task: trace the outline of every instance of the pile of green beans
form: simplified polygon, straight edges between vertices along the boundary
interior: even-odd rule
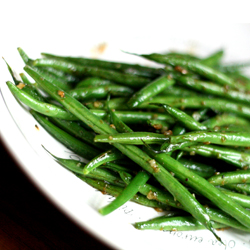
[[[77,155],[85,158],[86,162],[60,158],[48,152],[56,161],[83,181],[106,194],[116,197],[110,204],[98,210],[103,215],[107,215],[130,201],[165,211],[165,216],[134,224],[135,228],[142,230],[148,229],[159,230],[195,230],[208,229],[221,242],[214,229],[231,227],[250,233],[250,80],[243,70],[250,65],[249,62],[236,62],[229,65],[222,63],[224,52],[220,50],[204,58],[192,55],[174,52],[161,54],[135,55],[158,63],[159,67],[152,67],[135,64],[116,62],[79,57],[65,57],[42,52],[42,58],[32,59],[20,48],[17,49],[25,64],[24,70],[34,81],[29,80],[25,73],[20,73],[20,79],[14,74],[10,66],[6,63],[14,83],[7,81],[7,85],[14,96],[31,114],[46,131]]]

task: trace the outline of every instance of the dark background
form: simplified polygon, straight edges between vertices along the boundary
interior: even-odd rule
[[[1,162],[0,185],[0,250],[33,249],[31,250],[41,249],[97,249],[108,250],[112,249],[102,243],[79,227],[54,206],[35,186],[28,178],[11,156],[1,141],[0,144]]]

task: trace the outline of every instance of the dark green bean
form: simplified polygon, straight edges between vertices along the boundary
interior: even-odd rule
[[[125,85],[132,87],[137,88],[144,86],[145,84],[150,82],[150,79],[143,77],[131,75],[129,75],[117,72],[112,70],[108,70],[94,67],[91,67],[65,61],[52,59],[38,59],[33,62],[33,66],[40,67],[50,67],[61,70],[66,73],[81,77],[86,76],[93,76],[102,78],[116,82]]]
[[[232,86],[232,87],[244,89],[244,87],[243,87],[236,82],[225,74],[197,61],[193,60],[180,58],[173,56],[165,56],[158,54],[154,53],[154,54],[145,55],[141,55],[142,57],[158,62],[158,63],[169,64],[173,66],[178,66],[186,68],[189,70],[215,82],[219,84],[224,85]]]
[[[163,69],[150,67],[143,66],[136,64],[132,64],[117,62],[113,62],[104,60],[96,59],[92,59],[80,57],[66,57],[58,56],[46,53],[41,54],[47,58],[48,58],[60,60],[64,60],[86,66],[97,67],[107,69],[120,71],[124,73],[129,74],[147,77],[153,77],[153,78],[164,73]]]
[[[185,86],[201,92],[202,93],[212,94],[213,95],[223,97],[232,100],[242,102],[244,102],[248,104],[250,103],[250,94],[247,92],[245,92],[233,89],[227,86],[222,86],[209,82],[198,80],[191,77],[182,76],[177,78],[178,81]]]
[[[244,153],[245,152],[240,152],[235,149],[223,147],[212,145],[200,145],[202,144],[183,148],[184,151],[191,152],[189,153],[193,155],[196,154],[208,157],[220,159],[239,168],[246,169],[250,167],[250,154]]]
[[[78,138],[86,142],[99,149],[103,150],[107,150],[107,145],[105,145],[105,146],[99,143],[95,143],[94,140],[95,135],[94,133],[87,130],[80,125],[80,122],[77,122],[60,119],[54,117],[50,117],[50,120],[55,124],[65,131]]]
[[[69,134],[60,129],[52,123],[49,121],[43,116],[36,112],[31,110],[32,111],[30,111],[33,116],[45,130],[49,133],[56,139],[59,141],[68,148],[86,159],[91,159],[100,153],[100,151],[99,151],[93,147],[75,138]]]

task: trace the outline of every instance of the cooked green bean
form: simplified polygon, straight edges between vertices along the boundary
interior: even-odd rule
[[[169,115],[156,112],[134,111],[114,111],[118,118],[122,120],[124,123],[129,124],[147,123],[148,120],[153,119],[157,120],[164,121],[168,122],[169,124],[173,124],[175,120],[170,116]],[[108,114],[109,113],[103,110],[94,109],[90,109],[91,112],[95,115],[102,119],[105,119],[107,116]]]
[[[222,147],[213,145],[204,145],[198,144],[200,145],[196,145],[188,147],[183,148],[183,150],[191,153],[192,154],[196,154],[201,155],[206,157],[210,157],[220,159],[239,168],[246,169],[250,167],[250,154],[245,153],[243,152],[239,152],[239,151],[235,149]]]
[[[88,177],[95,179],[106,181],[112,184],[123,187],[126,185],[124,183],[118,175],[106,169],[96,168],[98,169],[95,169],[88,174]],[[83,168],[85,164],[84,163],[77,160],[70,159],[66,159],[57,157],[49,152],[46,148],[44,148],[58,163],[67,169],[73,172],[73,173],[82,174]]]
[[[163,104],[158,106],[161,106],[172,116],[180,122],[184,126],[190,130],[192,131],[196,131],[207,130],[206,126],[200,123],[192,117],[177,108],[171,107],[172,106],[165,104]],[[155,104],[155,105],[157,104],[153,103],[151,104]]]
[[[242,102],[244,102],[248,104],[250,103],[250,94],[247,92],[245,92],[233,89],[227,86],[222,86],[209,82],[198,80],[191,77],[182,76],[177,78],[178,81],[185,86],[201,92],[204,93],[211,94],[217,96],[226,98],[232,100]]]
[[[100,151],[93,147],[75,138],[69,134],[59,128],[49,121],[43,116],[36,112],[31,110],[32,111],[30,111],[33,116],[45,130],[53,136],[53,137],[59,141],[68,148],[74,152],[87,159],[91,159],[100,153]]]
[[[76,176],[93,187],[97,189],[103,193],[104,194],[109,194],[116,197],[116,196],[120,195],[123,190],[123,187],[120,187],[116,185],[110,184],[109,185],[106,181],[102,181],[89,178],[82,175],[77,174]],[[137,194],[130,200],[132,201],[139,204],[149,207],[158,208],[165,210],[169,210],[169,206],[168,206],[165,204],[159,203],[159,202],[147,199],[145,196],[138,194]]]
[[[203,163],[198,162],[193,160],[189,160],[185,158],[186,159],[182,158],[178,160],[181,164],[192,171],[193,171],[198,175],[199,175],[204,178],[208,178],[212,176],[216,171],[214,167],[207,165],[206,165]]]
[[[104,69],[93,67],[81,65],[74,63],[61,60],[49,59],[38,59],[33,62],[33,66],[40,67],[50,67],[61,70],[66,73],[81,77],[86,76],[93,76],[102,78],[116,82],[125,85],[132,87],[138,88],[143,86],[147,83],[150,82],[150,79],[143,77],[131,75],[129,75],[111,70]]]
[[[246,194],[241,194],[234,192],[228,190],[223,188],[220,188],[220,191],[227,195],[229,197],[234,200],[243,207],[246,208],[250,208],[250,196],[244,195]]]
[[[209,128],[219,127],[221,126],[230,125],[235,124],[233,125],[249,126],[250,124],[250,122],[247,120],[241,117],[226,113],[222,113],[224,114],[220,114],[204,121],[203,124]]]
[[[207,57],[200,60],[201,63],[207,66],[211,67],[215,67],[219,65],[224,54],[224,51],[222,50],[218,50]]]
[[[92,87],[78,88],[68,91],[69,94],[76,99],[80,101],[85,101],[89,99],[101,99],[107,97],[108,94],[111,94],[113,96],[122,96],[126,97],[131,95],[134,91],[130,88],[125,86],[113,85],[106,85],[104,86]]]
[[[143,102],[153,97],[161,92],[165,89],[174,84],[175,82],[170,75],[163,75],[165,76],[161,76],[148,84],[135,93],[130,98],[127,103],[128,107],[133,108],[138,106]]]
[[[154,54],[145,55],[141,55],[142,57],[155,61],[159,63],[168,64],[174,66],[178,66],[183,67],[198,74],[219,84],[231,86],[237,88],[237,87],[244,88],[240,86],[239,85],[239,84],[225,74],[206,65],[194,60],[180,58],[173,56],[165,56],[158,54],[154,53]]]
[[[106,143],[119,143],[133,145],[143,145],[142,139],[145,143],[152,144],[161,144],[166,140],[170,140],[163,134],[154,133],[146,132],[133,132],[131,133],[121,133],[114,135],[109,134],[107,135],[97,135],[94,140],[95,142]]]
[[[230,190],[235,191],[239,193],[245,194],[246,195],[250,195],[250,184],[227,184],[223,186],[225,188]]]
[[[95,137],[94,133],[89,131],[82,127],[80,123],[76,121],[70,121],[57,118],[53,117],[50,117],[50,120],[55,124],[65,131],[78,138],[92,145],[93,146],[102,150],[107,150],[107,145],[105,145],[105,146],[99,143],[95,143],[94,141],[94,137]]]
[[[216,186],[223,186],[227,184],[231,184],[250,183],[250,170],[242,170],[240,171],[228,172],[213,176],[208,179],[209,180],[207,181]]]
[[[223,99],[210,97],[201,97],[197,96],[193,97],[184,97],[162,96],[160,95],[153,98],[147,102],[142,103],[137,109],[158,109],[158,106],[148,104],[151,103],[166,104],[170,105],[174,107],[180,108],[183,110],[187,108],[195,109],[200,108],[210,108],[213,110],[223,112],[233,113],[248,119],[250,118],[250,106],[248,105]],[[128,100],[127,98],[121,98],[112,98],[109,103],[111,109],[122,110],[127,110],[127,106],[126,104]],[[92,109],[106,109],[106,101],[98,101],[98,103],[86,103],[86,106]]]
[[[137,147],[132,145],[123,145],[114,143],[114,146],[127,156],[133,160],[145,170],[154,175],[154,176],[160,183],[162,185],[169,190],[176,199],[180,201],[185,208],[207,228],[214,234],[216,238],[220,240],[214,231],[212,227],[210,219],[204,209],[194,197],[166,170],[158,163],[157,163],[145,153]],[[66,92],[62,98],[57,92],[61,90],[56,86],[51,84],[45,79],[41,78],[39,74],[30,67],[25,65],[25,71],[48,93],[54,98],[67,108],[75,115],[93,129],[96,133],[105,134],[115,134],[118,132],[113,129],[106,124],[96,116],[89,111],[89,110],[76,100],[68,95]]]
[[[221,192],[206,180],[185,168],[182,164],[172,158],[168,155],[163,153],[161,154],[155,154],[147,149],[146,151],[159,162],[169,171],[173,172],[177,178],[178,178],[189,186],[193,188],[213,202],[217,206],[222,210],[229,214],[241,223],[250,229],[250,212],[246,210]]]
[[[124,73],[141,76],[148,77],[156,77],[159,75],[163,74],[165,72],[160,68],[156,68],[143,66],[136,64],[123,63],[119,62],[114,62],[97,59],[92,59],[80,57],[66,57],[58,56],[46,53],[41,54],[47,58],[48,58],[60,60],[64,60],[82,65],[86,66],[99,67],[99,68],[115,70],[120,71]]]
[[[190,216],[182,217],[167,217],[163,216],[148,221],[138,222],[134,224],[135,229],[146,230],[148,229],[155,230],[178,231],[187,231],[200,230],[204,230],[205,228],[201,223],[194,218]],[[214,228],[224,228],[228,226],[218,223],[212,222],[213,229]]]
[[[103,208],[99,209],[99,211],[102,215],[106,215],[110,213],[118,208],[134,197],[134,195],[136,195],[140,187],[141,186],[145,184],[149,179],[151,175],[145,172],[141,171],[136,174],[136,175],[128,185],[124,189],[119,196],[117,196],[115,200],[114,200]]]
[[[96,77],[89,77],[85,79],[84,79],[78,83],[77,84],[75,87],[76,88],[83,88],[88,87],[101,86],[112,85],[112,84],[114,85],[115,84],[110,81],[105,79],[103,79]]]
[[[20,89],[10,82],[9,81],[5,84],[7,84],[10,90],[15,97],[23,103],[32,109],[38,112],[47,116],[51,116],[63,119],[70,120],[78,120],[78,118],[73,115],[73,114],[62,108],[58,106],[40,101],[24,91],[25,90]]]
[[[169,143],[174,144],[181,143],[186,141],[193,142],[201,142],[205,144],[213,144],[224,145],[239,146],[246,147],[250,146],[250,133],[248,132],[224,132],[226,133],[220,132],[198,131],[194,131],[196,132],[189,132],[182,135],[172,136],[170,136],[168,141],[163,144],[161,149],[165,149],[169,144]]]
[[[105,152],[98,155],[92,159],[91,160],[91,161],[87,163],[83,169],[83,174],[86,175],[94,169],[103,164],[108,163],[106,162],[111,162],[115,160],[124,159],[125,157],[120,151],[114,148],[111,149]]]
[[[8,64],[8,68],[17,87],[9,82],[7,83],[16,99],[30,108],[33,115],[45,129],[72,151],[90,161],[85,165],[80,162],[57,158],[57,161],[66,164],[68,169],[73,172],[80,178],[104,193],[109,189],[111,194],[119,197],[99,211],[104,214],[108,214],[129,200],[140,200],[145,205],[167,209],[169,205],[192,215],[198,222],[198,227],[208,228],[220,242],[221,240],[216,234],[212,225],[216,223],[249,232],[250,228],[249,198],[250,190],[249,178],[250,156],[250,131],[249,127],[250,110],[249,83],[243,79],[241,83],[237,80],[237,74],[245,76],[241,71],[241,67],[229,70],[220,62],[223,54],[222,50],[203,58],[193,57],[189,55],[173,54],[159,54],[141,55],[146,58],[166,65],[165,69],[91,59],[62,57],[45,54],[45,59],[30,59],[20,47],[19,52],[26,65],[24,69],[36,82],[32,85],[25,75],[22,76],[24,83],[15,77]],[[216,171],[224,171],[214,176],[215,168],[198,163],[205,161],[204,156],[224,160],[223,166]],[[45,98],[38,101],[28,89],[44,93]],[[204,207],[206,204],[212,207],[216,206],[223,210]],[[32,110],[33,109],[46,115],[46,118]],[[153,126],[157,132],[152,134],[153,129],[147,125]],[[81,130],[82,126],[93,132]],[[128,144],[143,145],[147,147],[136,146]],[[114,98],[116,94],[124,97]],[[189,152],[190,159],[185,158]],[[99,140],[110,144],[99,143]],[[107,96],[109,100],[101,100]],[[140,133],[145,128],[149,130]],[[227,172],[227,167],[233,172]],[[135,132],[127,125],[131,125]],[[241,168],[240,172],[234,169]],[[101,153],[100,148],[106,153]],[[164,114],[164,108],[168,113]],[[138,191],[141,195],[135,195]],[[58,128],[55,124],[64,129]]]

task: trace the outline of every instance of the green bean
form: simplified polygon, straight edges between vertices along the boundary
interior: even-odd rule
[[[245,104],[241,104],[223,99],[207,97],[198,97],[200,96],[192,97],[185,97],[185,98],[169,96],[162,96],[160,95],[153,98],[147,102],[147,101],[143,103],[137,108],[141,109],[158,109],[158,106],[148,104],[150,103],[167,104],[179,108],[183,110],[186,108],[192,108],[190,109],[199,108],[210,108],[216,111],[233,113],[248,119],[250,118],[250,106]],[[126,104],[128,100],[127,98],[112,98],[109,105],[111,109],[122,110],[127,110]],[[98,103],[87,103],[86,106],[92,109],[101,109],[106,108],[106,101],[98,101]]]
[[[52,123],[49,121],[43,116],[36,112],[31,110],[32,111],[30,111],[33,116],[45,130],[49,133],[56,139],[69,149],[83,157],[87,159],[91,159],[100,153],[99,152],[99,151],[93,147],[75,138],[69,134],[60,129]]]
[[[241,102],[250,103],[250,94],[247,92],[245,92],[233,89],[227,86],[220,86],[211,82],[202,81],[200,80],[194,79],[191,77],[186,77],[182,76],[177,78],[178,81],[185,86],[189,87],[195,90],[199,91],[203,93],[211,94],[216,96],[220,96],[228,99],[237,101]]]
[[[232,79],[225,74],[197,61],[193,60],[189,60],[172,56],[163,56],[159,54],[154,53],[154,54],[145,55],[141,55],[142,57],[158,62],[158,63],[169,64],[173,66],[178,66],[186,68],[189,70],[215,82],[222,85],[226,85],[231,86],[237,88],[244,88]]]
[[[232,192],[226,189],[220,188],[220,191],[227,195],[229,197],[234,200],[243,207],[246,208],[250,208],[250,197],[244,194],[240,194],[235,192]]]
[[[172,116],[176,119],[184,126],[190,130],[192,131],[196,131],[207,130],[206,126],[200,123],[192,117],[187,114],[184,112],[176,108],[172,107],[169,105],[164,104],[162,105],[158,105],[161,106]]]
[[[222,160],[239,168],[246,169],[250,167],[250,154],[244,153],[245,152],[240,152],[235,149],[222,147],[213,145],[196,145],[192,146],[183,148],[183,150],[191,153],[192,154],[196,154],[201,155],[207,157],[216,158]]]
[[[244,62],[238,62],[230,63],[222,65],[221,65],[218,67],[219,69],[220,70],[227,73],[236,72],[240,71],[241,70],[246,67],[250,67],[250,61],[246,61]]]
[[[164,90],[160,93],[161,95],[170,96],[183,97],[187,97],[201,95],[201,94],[195,91],[191,90],[179,85],[178,83],[173,84],[175,85],[170,86],[166,89]]]
[[[117,185],[123,187],[125,186],[124,182],[120,179],[118,175],[113,172],[109,171],[105,169],[104,169],[99,168],[95,169],[88,174],[88,177],[95,179],[106,181],[115,185]],[[84,163],[77,160],[70,159],[66,159],[57,157],[51,153],[45,148],[44,148],[59,164],[70,171],[71,171],[74,173],[82,174],[83,168],[85,164]]]
[[[111,169],[116,172],[127,171],[125,172],[131,173],[135,173],[139,171],[139,170],[138,166],[135,165],[130,168],[116,164],[112,162],[108,162],[104,165],[99,167],[108,168],[106,169]]]
[[[163,91],[165,89],[174,84],[175,82],[169,75],[167,76],[163,75],[165,76],[161,76],[153,81],[146,85],[138,91],[132,95],[132,96],[128,101],[127,103],[128,107],[133,108],[138,106],[143,102],[156,95]]]
[[[224,54],[224,51],[222,50],[218,50],[207,57],[200,60],[200,64],[201,63],[207,66],[211,67],[215,67],[219,65]]]
[[[174,197],[182,203],[185,208],[207,228],[218,238],[213,229],[208,215],[204,211],[204,209],[184,187],[166,170],[159,164],[157,163],[145,153],[141,150],[135,146],[131,145],[123,145],[114,143],[114,146],[148,172],[154,175],[154,176],[160,183],[162,185],[170,191]],[[95,133],[106,134],[115,134],[118,132],[113,129],[106,124],[101,120],[93,114],[84,106],[76,100],[68,95],[66,92],[63,98],[57,94],[60,89],[57,86],[50,84],[47,80],[40,77],[33,69],[28,66],[23,67],[27,73],[48,93],[54,98],[62,104],[81,120],[89,126],[94,129]]]
[[[58,106],[40,101],[36,99],[21,89],[20,89],[10,82],[9,81],[5,84],[7,84],[10,90],[15,97],[23,103],[32,109],[40,113],[48,116],[52,116],[63,119],[72,120],[78,120],[78,118],[73,115],[66,110]]]
[[[71,75],[68,75],[61,71],[59,71],[53,68],[46,67],[42,67],[39,69],[35,67],[32,68],[36,69],[40,74],[45,74],[51,80],[56,80],[56,81],[59,85],[57,86],[64,86],[67,88],[66,84],[67,85],[71,85],[71,84],[79,81],[79,79]],[[19,46],[18,51],[25,64],[32,66],[34,60],[28,57],[28,55],[24,52],[22,48],[21,49]],[[58,83],[58,81],[60,82],[62,83]]]
[[[186,141],[193,142],[201,142],[207,144],[229,145],[234,146],[239,146],[246,147],[250,146],[250,136],[249,132],[226,132],[224,133],[220,132],[198,131],[194,132],[189,132],[182,135],[172,136],[170,136],[168,141],[163,144],[161,149],[163,150],[170,144],[168,143],[174,144],[181,143]]]
[[[83,174],[86,175],[94,169],[103,164],[114,161],[114,160],[123,159],[126,157],[117,150],[118,149],[113,148],[105,152],[100,154],[95,157],[89,162],[87,163],[83,169]]]
[[[143,145],[142,139],[145,143],[152,144],[161,144],[166,140],[170,140],[165,135],[156,133],[146,132],[133,132],[131,133],[121,133],[114,135],[109,134],[107,135],[97,135],[94,140],[95,142],[106,143],[119,143],[131,145]]]
[[[245,194],[246,195],[250,195],[250,185],[248,184],[227,184],[223,186],[224,188],[235,191],[239,193]]]
[[[97,59],[92,59],[80,57],[68,57],[56,56],[51,54],[45,53],[41,54],[47,58],[48,58],[60,60],[64,60],[82,65],[87,66],[98,67],[106,69],[116,70],[129,74],[147,77],[155,77],[164,73],[162,69],[158,68],[149,67],[143,66],[136,64],[132,64],[117,62],[106,61]]]
[[[155,200],[169,205],[176,208],[185,210],[185,208],[178,202],[174,201],[173,197],[167,192],[166,191],[159,188],[157,188],[149,184],[145,184],[144,186],[140,187],[139,192],[147,196],[148,199]],[[250,232],[250,229],[249,229],[242,225],[230,216],[220,210],[212,208],[208,208],[206,205],[205,208],[207,212],[213,221],[219,222],[224,224],[241,230]],[[120,175],[124,182],[128,184],[131,181],[132,177],[127,173],[122,172]]]
[[[129,127],[119,118],[115,112],[109,109],[108,112],[109,112],[112,124],[115,126],[116,130],[120,133],[133,132],[133,130]]]
[[[242,170],[240,171],[228,172],[213,176],[208,179],[209,180],[207,181],[216,186],[222,186],[227,184],[231,184],[250,183],[250,170]]]
[[[246,210],[221,192],[215,187],[206,180],[185,168],[183,165],[166,154],[155,154],[146,149],[146,151],[153,157],[169,171],[173,172],[177,178],[178,178],[192,188],[196,190],[211,201],[222,210],[229,214],[237,220],[248,228],[250,228],[250,212]]]
[[[17,78],[12,70],[12,69],[8,63],[4,60],[5,62],[15,84],[19,89],[21,89],[34,98],[40,101],[44,101],[44,98],[39,94],[34,85],[35,84],[31,84],[28,80],[27,82],[27,77],[26,79],[24,75],[23,77],[25,78],[25,82],[23,82],[18,79]]]
[[[33,62],[33,66],[40,67],[50,67],[61,70],[66,73],[81,77],[86,76],[93,76],[102,78],[116,82],[125,85],[132,87],[138,88],[143,86],[150,81],[148,78],[120,73],[112,70],[108,70],[94,67],[91,67],[65,61],[60,60],[48,59],[38,59]]]
[[[85,79],[84,79],[77,84],[75,88],[91,87],[98,86],[114,85],[114,83],[108,80],[103,79],[96,77],[89,77]]]
[[[138,191],[138,189],[148,181],[151,175],[145,172],[141,171],[136,174],[136,175],[132,180],[128,186],[122,191],[120,195],[116,197],[117,198],[104,207],[100,209],[99,208],[99,212],[103,215],[106,215],[117,209],[128,201],[133,198],[133,197]]]
[[[205,228],[201,223],[194,218],[190,216],[182,217],[167,217],[163,216],[148,221],[138,222],[134,224],[135,229],[146,230],[148,229],[155,230],[178,231],[187,231],[200,230],[204,230]],[[213,222],[212,223],[213,228],[225,228],[226,226],[222,224]]]
[[[164,132],[169,130],[170,124],[167,122],[163,120],[159,120],[149,119],[148,121],[147,119],[147,124],[153,127],[154,129],[159,130],[163,133],[164,133]]]
[[[103,181],[101,181],[85,177],[85,176],[76,174],[78,175],[76,176],[88,184],[102,192],[104,194],[109,194],[113,196],[117,196],[120,195],[123,189],[123,187],[115,186],[117,185],[108,184],[107,182]],[[132,201],[139,204],[149,207],[158,208],[165,210],[169,210],[169,207],[164,204],[160,203],[155,201],[149,200],[144,196],[139,194],[137,194],[130,200]]]
[[[217,126],[222,126],[234,124],[234,125],[249,126],[250,124],[250,122],[247,120],[241,117],[236,116],[232,114],[224,113],[223,113],[209,119],[203,122],[203,124],[209,128],[213,128]]]
[[[174,123],[174,119],[171,117],[169,115],[155,112],[129,111],[114,111],[118,118],[122,120],[124,123],[129,124],[148,123],[146,122],[150,119],[153,119],[163,121],[169,122],[167,123],[172,124]],[[103,110],[91,109],[89,110],[95,115],[102,119],[104,119],[108,114],[109,113]]]
[[[102,150],[106,150],[107,149],[107,145],[105,145],[105,146],[99,143],[95,143],[94,140],[95,135],[94,133],[87,130],[80,125],[80,122],[75,121],[71,121],[60,119],[54,117],[50,117],[50,119],[54,124],[58,126],[66,132],[74,136],[79,139],[83,140],[83,141],[88,143],[97,148]]]
[[[207,165],[206,165],[203,163],[202,163],[195,161],[182,158],[178,160],[181,164],[190,170],[195,172],[198,175],[204,178],[208,178],[212,176],[215,172],[216,171],[214,167]]]
[[[131,95],[134,91],[130,88],[125,86],[113,85],[106,85],[104,86],[92,87],[78,88],[68,91],[69,94],[76,99],[80,101],[84,101],[90,99],[95,99],[93,98],[100,99],[105,98],[109,93],[113,96],[122,96],[126,97]]]

